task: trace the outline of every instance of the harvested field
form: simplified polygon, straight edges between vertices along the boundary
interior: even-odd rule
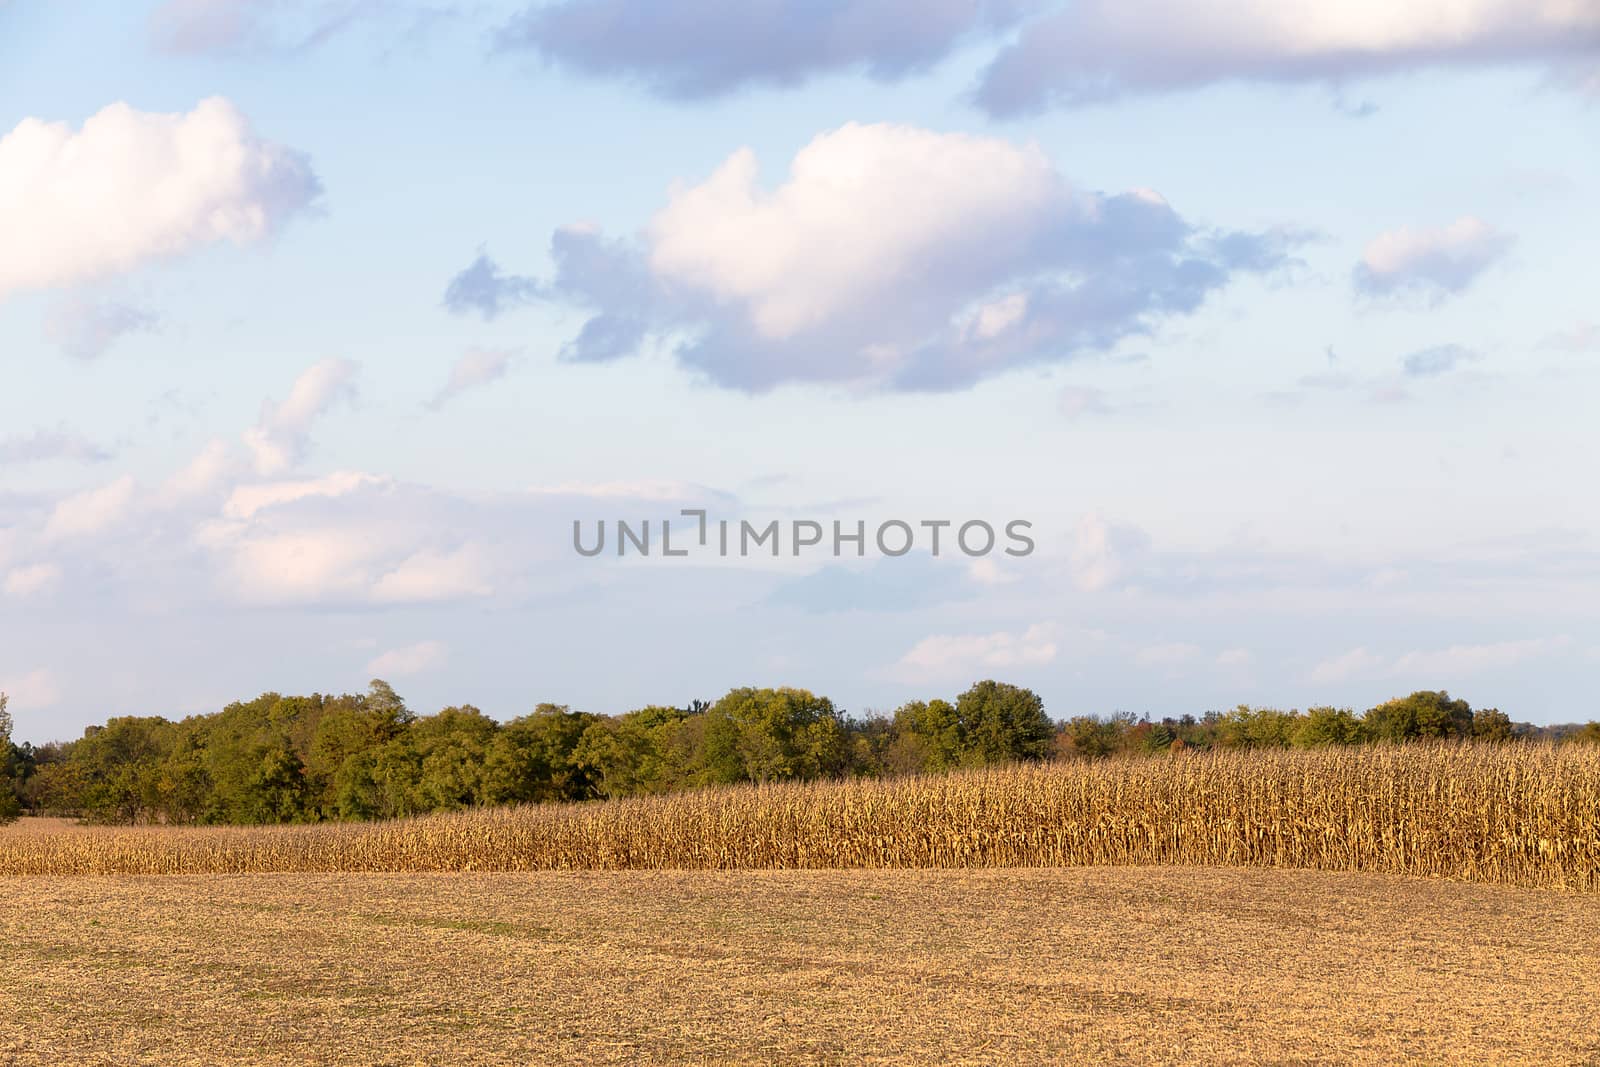
[[[1383,876],[1259,870],[1088,868],[1069,870],[616,872],[0,878],[1,1064],[88,1064],[938,1062],[1582,1064],[1600,1062],[1600,897]]]

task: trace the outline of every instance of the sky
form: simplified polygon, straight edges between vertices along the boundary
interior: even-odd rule
[[[1009,0],[402,2],[367,0],[0,1],[0,677],[22,740],[66,739],[115,714],[200,714],[264,692],[355,692],[382,676],[420,712],[468,702],[505,719],[549,701],[599,713],[712,698],[739,685],[801,685],[860,715],[996,678],[1035,688],[1051,714],[1197,714],[1238,705],[1355,707],[1428,687],[1541,724],[1594,718],[1600,602],[1600,286],[1600,1],[1531,0],[1218,0]],[[998,531],[987,553],[952,542],[963,523]],[[776,522],[780,537],[740,553],[739,530]],[[651,523],[650,555],[616,536]]]

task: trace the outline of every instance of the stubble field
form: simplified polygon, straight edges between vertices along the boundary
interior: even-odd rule
[[[1116,867],[1065,869],[814,871],[625,871],[415,874],[296,874],[0,878],[0,1064],[186,1064],[1081,1062],[1120,1063],[1600,1063],[1600,898],[1587,894],[1333,872]]]

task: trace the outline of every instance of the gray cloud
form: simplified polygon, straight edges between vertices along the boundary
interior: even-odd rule
[[[1579,352],[1600,350],[1600,323],[1590,322],[1580,322],[1569,329],[1550,334],[1539,343],[1542,348]]]
[[[95,301],[80,297],[73,297],[65,300],[55,306],[45,320],[45,336],[68,355],[78,359],[91,360],[103,355],[116,341],[130,333],[154,330],[160,320],[154,314],[129,305],[113,301]]]
[[[1432,377],[1442,375],[1481,358],[1478,353],[1458,344],[1445,344],[1427,348],[1407,355],[1402,361],[1402,368],[1407,375],[1415,377]]]
[[[1021,365],[1062,361],[1084,353],[1107,350],[1125,338],[1149,333],[1161,318],[1190,313],[1237,272],[1266,270],[1283,261],[1284,253],[1273,236],[1232,234],[1222,241],[1209,239],[1166,208],[1147,209],[1124,198],[1111,198],[1105,218],[1063,231],[1002,272],[992,284],[1018,286],[1014,295],[984,308],[1015,308],[1015,318],[991,336],[969,326],[947,325],[915,339],[883,385],[902,390],[954,390]],[[586,307],[592,314],[562,349],[563,358],[578,362],[604,362],[636,354],[650,337],[675,338],[674,354],[684,366],[716,384],[759,392],[788,381],[847,381],[874,377],[872,325],[847,319],[826,321],[785,339],[761,336],[741,310],[651,278],[644,247],[628,242],[609,242],[600,235],[566,232],[553,238],[557,274],[538,296]],[[966,289],[954,277],[939,280],[955,290],[941,303],[947,317],[968,302],[982,299],[986,287],[977,279]],[[952,274],[960,274],[960,264],[946,263]],[[1134,219],[1148,209],[1155,219]],[[1140,234],[1141,222],[1157,224]]]
[[[62,428],[52,429],[37,429],[27,435],[12,435],[0,439],[0,464],[22,464],[64,460],[80,462],[102,462],[111,458],[110,453],[78,433]]]
[[[1058,404],[1062,413],[1068,420],[1077,420],[1088,416],[1109,415],[1120,409],[1113,404],[1107,391],[1096,387],[1067,386],[1060,391]]]
[[[1001,47],[981,78],[974,97],[981,108],[1000,117],[1061,105],[1072,106],[1134,94],[1184,90],[1226,81],[1317,82],[1338,86],[1358,78],[1422,68],[1529,65],[1549,70],[1551,83],[1595,93],[1594,57],[1600,50],[1600,15],[1586,5],[1527,5],[1518,0],[1486,0],[1463,14],[1443,2],[1418,2],[1396,13],[1349,6],[1334,15],[1312,10],[1318,0],[1290,0],[1265,7],[1251,0],[1222,0],[1200,8],[1183,0],[1073,0],[1065,5],[1041,0],[773,0],[755,4],[726,4],[703,0],[641,5],[633,0],[557,0],[532,4],[499,31],[495,44],[502,51],[531,51],[558,65],[591,76],[631,81],[665,97],[695,100],[755,87],[790,88],[827,74],[858,71],[885,83],[923,71],[969,42],[993,42],[1020,26],[1014,41]],[[1368,102],[1351,107],[1335,105],[1357,117],[1371,112]]]
[[[171,56],[267,56],[297,53],[313,49],[363,24],[379,24],[387,28],[387,39],[419,38],[443,20],[461,17],[468,13],[446,6],[407,3],[402,0],[166,0],[151,11],[146,28],[153,49]]]
[[[1237,273],[1271,271],[1287,263],[1288,235],[1204,230],[1147,190],[1108,195],[1072,189],[1035,147],[903,127],[851,125],[819,136],[796,157],[789,182],[769,191],[756,184],[754,156],[738,152],[702,185],[680,189],[639,238],[610,239],[588,226],[563,228],[552,239],[553,276],[545,282],[504,274],[483,255],[452,281],[446,306],[492,314],[516,301],[539,299],[584,308],[590,316],[561,353],[568,360],[598,363],[632,355],[649,341],[664,342],[687,369],[718,385],[758,392],[788,382],[852,382],[899,390],[954,390],[1021,366],[1063,361],[1152,331],[1164,319],[1190,314]],[[750,235],[748,240],[729,242],[730,230]]]
[[[790,87],[827,73],[858,70],[879,81],[894,81],[932,66],[963,42],[1009,26],[1038,5],[1036,0],[783,0],[744,4],[697,0],[645,4],[629,0],[560,0],[530,6],[496,35],[500,49],[530,49],[559,64],[585,74],[633,80],[664,96],[687,99],[718,95],[753,86]]]
[[[454,276],[447,285],[443,300],[444,306],[454,314],[477,313],[488,321],[506,311],[534,300],[541,295],[541,289],[534,279],[507,274],[481,249],[474,261]]]

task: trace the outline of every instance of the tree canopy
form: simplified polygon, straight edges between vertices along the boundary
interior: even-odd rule
[[[1303,712],[1251,707],[1153,721],[1126,713],[1052,721],[1035,692],[991,678],[953,697],[911,700],[892,712],[851,717],[826,697],[798,688],[736,688],[718,700],[647,706],[618,715],[595,714],[545,702],[504,723],[465,703],[419,717],[389,684],[375,679],[364,694],[289,696],[271,693],[178,721],[156,716],[111,718],[74,741],[41,746],[13,745],[6,699],[0,694],[0,820],[23,807],[108,822],[271,823],[379,819],[487,805],[598,800],[725,785],[949,771],[1048,758],[1092,759],[1190,749],[1313,747],[1422,740],[1510,742],[1539,737],[1600,743],[1600,726],[1540,728],[1515,723],[1499,709],[1476,709],[1442,691],[1419,691],[1365,711],[1318,706]]]

